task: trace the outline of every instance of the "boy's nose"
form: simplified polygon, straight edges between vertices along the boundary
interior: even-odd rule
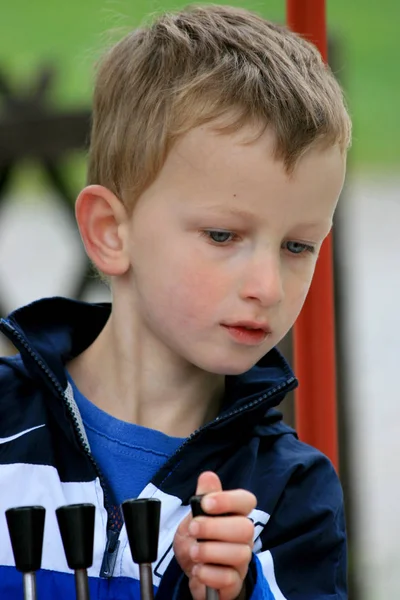
[[[241,296],[244,300],[253,300],[265,307],[271,307],[280,304],[284,297],[284,290],[280,262],[279,258],[271,257],[254,260],[251,264],[247,264],[242,281]]]

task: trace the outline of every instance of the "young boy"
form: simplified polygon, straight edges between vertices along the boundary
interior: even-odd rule
[[[44,299],[20,309],[1,323],[1,331],[14,343],[20,354],[0,362],[0,597],[21,598],[21,575],[15,570],[4,513],[10,506],[43,505],[47,511],[42,565],[37,584],[40,599],[73,597],[74,578],[67,566],[54,512],[60,505],[90,502],[96,506],[94,563],[89,572],[92,599],[139,599],[138,570],[132,561],[118,506],[129,497],[155,497],[162,501],[158,559],[153,568],[157,598],[205,598],[205,586],[217,589],[220,599],[326,600],[346,598],[346,549],[342,491],[331,463],[316,450],[300,442],[275,409],[297,380],[275,347],[296,321],[309,288],[320,248],[329,231],[343,183],[351,127],[339,86],[314,47],[283,28],[246,11],[229,7],[205,6],[161,16],[148,27],[132,32],[106,54],[100,65],[95,89],[88,183],[77,198],[76,215],[85,248],[96,269],[111,282],[112,305],[92,305],[61,298]],[[195,493],[204,494],[202,508],[212,516],[192,518],[188,500]]]

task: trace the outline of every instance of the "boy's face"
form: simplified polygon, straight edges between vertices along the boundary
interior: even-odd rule
[[[145,334],[176,356],[206,371],[221,374],[238,374],[246,371],[284,337],[298,316],[308,292],[321,244],[331,229],[333,215],[344,180],[345,162],[337,147],[310,150],[300,161],[291,177],[287,176],[282,163],[272,159],[273,136],[268,130],[255,142],[243,144],[253,132],[249,126],[234,134],[218,135],[206,126],[187,133],[171,151],[159,176],[138,201],[128,225],[126,242],[131,264],[129,284],[132,295],[131,307]]]

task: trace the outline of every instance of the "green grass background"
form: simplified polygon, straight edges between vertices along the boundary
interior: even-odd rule
[[[22,91],[34,85],[40,67],[48,63],[57,69],[57,77],[54,83],[51,100],[58,108],[89,106],[93,79],[93,64],[106,44],[118,39],[127,30],[140,24],[141,20],[151,13],[185,6],[188,2],[144,0],[13,0],[0,0],[0,67],[14,87]],[[351,169],[359,171],[371,171],[397,172],[400,161],[400,39],[398,31],[400,20],[400,1],[394,0],[327,0],[328,26],[339,50],[336,63],[338,75],[344,85],[354,124],[354,141],[350,156]],[[232,0],[222,3],[241,6],[255,10],[269,18],[283,22],[285,18],[285,0]],[[82,164],[72,156],[70,172],[82,178]]]

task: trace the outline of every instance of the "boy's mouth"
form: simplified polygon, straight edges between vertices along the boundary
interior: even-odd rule
[[[258,345],[264,341],[272,332],[268,325],[264,323],[245,321],[234,323],[223,323],[222,325],[237,342],[247,345]]]
[[[222,323],[223,326],[227,327],[231,327],[242,328],[250,330],[261,330],[268,334],[271,334],[271,329],[266,322],[246,321],[242,321],[229,323]]]

